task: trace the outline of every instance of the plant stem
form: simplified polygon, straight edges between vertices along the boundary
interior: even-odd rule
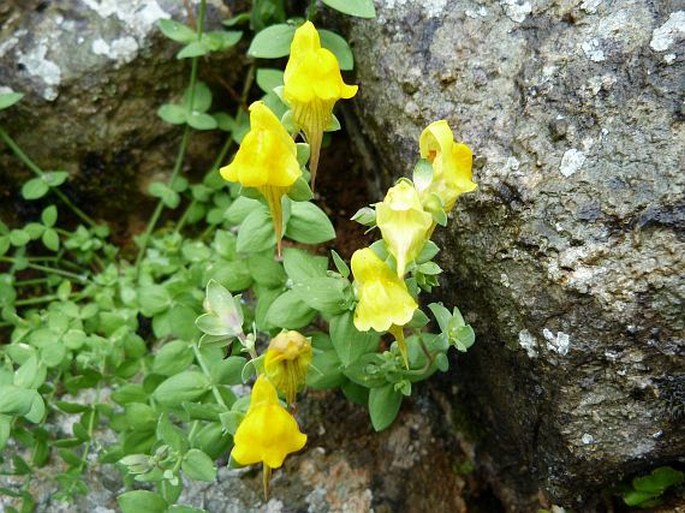
[[[139,251],[135,263],[136,275],[140,270],[140,264],[145,253],[149,239],[160,217],[164,207],[164,204],[160,198],[148,223],[146,230],[141,239]],[[180,172],[185,156],[188,144],[190,132],[190,126],[186,124],[174,167],[167,183],[172,184]],[[198,57],[192,57],[189,87],[189,110],[193,110],[195,94],[195,86],[197,81],[198,63]],[[197,40],[200,41],[202,36],[206,5],[206,0],[201,0],[197,25]]]
[[[27,263],[27,268],[29,268],[47,273],[55,274],[72,279],[80,283],[84,283],[89,279],[84,275],[80,275],[59,269],[49,267],[37,264]],[[10,263],[16,263],[18,259],[13,258],[9,257],[0,257],[0,261]]]
[[[203,356],[196,342],[192,346],[195,357],[203,372],[211,381],[211,375]],[[214,397],[218,404],[228,411],[229,409],[215,384],[212,384],[212,390]]]
[[[20,161],[39,177],[43,178],[45,173],[42,169],[31,160],[1,126],[0,129],[0,137],[5,143],[14,153]],[[51,189],[64,204],[68,207],[83,221],[95,228],[96,223],[86,214],[72,203],[67,196],[56,187],[49,186]]]
[[[233,141],[232,137],[230,134],[226,140],[212,166],[208,174],[214,173],[218,169],[225,158],[232,145]],[[197,200],[193,198],[181,217],[178,222],[174,231],[175,233],[179,233],[182,228],[184,227],[188,216],[192,208],[197,202]]]

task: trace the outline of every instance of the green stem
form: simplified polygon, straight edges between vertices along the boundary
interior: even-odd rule
[[[214,173],[220,167],[233,143],[232,135],[229,135],[226,140],[208,173],[209,174]],[[197,202],[197,200],[193,198],[181,217],[177,223],[175,230],[175,233],[179,233],[187,221],[187,218],[191,210]]]
[[[11,150],[12,150],[19,160],[38,176],[42,178],[44,177],[45,172],[28,157],[2,127],[0,127],[0,137]],[[79,218],[94,228],[97,224],[86,214],[72,203],[67,196],[60,191],[57,187],[50,186],[51,189],[65,205],[71,209]]]
[[[140,272],[140,264],[145,253],[149,239],[160,217],[164,207],[164,204],[161,199],[158,202],[141,240],[138,254],[135,263],[136,273]],[[180,172],[186,153],[190,132],[190,126],[186,124],[174,167],[167,183],[172,184]],[[189,110],[193,110],[198,70],[198,57],[193,57],[191,63],[191,70],[189,88]],[[206,0],[201,0],[197,25],[197,40],[200,41],[203,33],[204,20],[206,7]]]
[[[47,273],[55,274],[72,279],[80,283],[84,283],[89,279],[84,275],[80,275],[59,269],[57,269],[37,264],[28,263],[26,268],[29,268]],[[18,259],[13,258],[9,257],[0,257],[0,261],[10,263],[16,263]]]
[[[202,354],[197,344],[194,342],[192,346],[195,357],[203,372],[211,381],[211,374]],[[218,404],[228,411],[229,409],[215,384],[212,384],[212,392],[215,399]]]
[[[150,237],[159,219],[164,208],[164,203],[159,200],[151,217],[144,233],[141,239],[139,251],[135,263],[135,267],[138,272],[143,257]],[[168,183],[172,183],[179,173],[183,163],[188,144],[190,128],[187,124],[184,129],[183,135],[177,158]]]

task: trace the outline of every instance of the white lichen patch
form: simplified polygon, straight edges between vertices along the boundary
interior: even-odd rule
[[[580,170],[586,159],[584,152],[574,148],[573,148],[566,151],[562,157],[559,170],[563,176],[568,177]]]
[[[18,63],[24,66],[25,71],[30,75],[38,77],[44,82],[45,86],[41,93],[42,97],[50,102],[58,97],[57,86],[60,85],[62,72],[60,67],[54,62],[46,58],[48,49],[48,45],[45,40],[41,40],[38,44],[26,53],[20,55],[18,59]]]
[[[676,54],[674,53],[671,53],[664,55],[663,59],[665,63],[669,65],[673,63],[674,62],[676,58]]]
[[[108,43],[101,38],[96,39],[92,44],[92,51],[97,55],[103,55],[121,64],[130,62],[136,57],[139,47],[137,42],[132,36],[124,36],[124,37],[116,39],[110,43]]]
[[[437,17],[442,15],[448,3],[448,0],[426,0],[418,4],[422,9],[424,13],[427,17]],[[415,4],[409,0],[384,0],[382,3],[382,8],[394,9],[408,5],[413,8]]]
[[[675,44],[685,38],[685,11],[678,11],[671,14],[666,22],[652,32],[652,37],[650,43],[652,50],[660,52],[669,50]]]
[[[589,14],[593,14],[596,13],[598,6],[601,4],[602,0],[583,0],[583,1],[580,6],[580,8],[584,11]]]
[[[97,13],[101,18],[108,18],[115,15],[122,23],[124,33],[135,38],[139,44],[154,28],[158,20],[170,18],[170,14],[163,10],[156,0],[131,0],[127,2],[121,2],[118,0],[82,0],[86,5]]]
[[[524,329],[519,332],[518,336],[519,344],[526,352],[529,358],[534,358],[538,356],[537,348],[538,346],[536,338],[527,330]]]
[[[525,0],[500,0],[500,4],[502,7],[506,16],[516,23],[520,23],[524,21],[528,14],[532,13],[532,7],[530,2]]]
[[[591,39],[582,43],[581,47],[584,53],[587,58],[594,62],[603,62],[606,58],[603,50],[601,47],[600,41],[596,38]]]
[[[546,345],[547,349],[555,352],[562,356],[567,355],[570,347],[570,336],[563,332],[557,332],[556,335],[548,329],[544,328],[542,333],[547,342]]]

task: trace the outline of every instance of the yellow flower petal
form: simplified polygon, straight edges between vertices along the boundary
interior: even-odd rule
[[[292,404],[298,391],[304,384],[312,358],[312,348],[309,339],[296,331],[292,330],[282,332],[272,339],[266,352],[264,362],[264,371],[266,375],[278,390],[284,393],[287,404]]]
[[[260,375],[253,388],[251,402],[247,414],[239,426],[234,436],[234,446],[231,456],[242,465],[247,465],[261,462],[271,468],[279,468],[288,454],[299,451],[306,444],[307,436],[300,431],[295,420],[289,412],[279,403],[276,390],[266,377]]]
[[[376,205],[376,221],[390,253],[395,257],[397,264],[397,273],[400,278],[404,276],[407,265],[417,257],[430,235],[433,219],[431,215],[423,209],[418,193],[411,182],[403,179],[396,185],[389,189],[383,202]]]
[[[454,141],[452,130],[444,119],[430,124],[422,133],[420,139],[420,150],[421,156],[431,162],[434,174],[431,183],[420,191],[421,200],[425,208],[431,194],[436,194],[442,202],[446,212],[450,211],[461,194],[475,190],[477,186],[472,180],[472,153],[468,146]]]
[[[410,321],[418,305],[409,293],[403,280],[398,277],[369,247],[354,252],[351,261],[352,271],[357,284],[359,300],[354,313],[354,324],[359,331],[367,331],[371,329],[381,332],[389,330],[393,324],[402,326]]]
[[[284,85],[283,94],[285,101],[292,110],[294,123],[303,131],[311,150],[310,168],[312,175],[312,189],[314,184],[320,151],[322,135],[331,122],[333,108],[336,101],[353,97],[357,91],[357,86],[345,84],[342,79],[338,61],[334,54],[321,46],[318,32],[312,23],[307,21],[296,30],[291,46],[290,56],[284,74]]]
[[[297,149],[295,143],[283,127],[278,119],[263,102],[254,102],[250,108],[250,130],[245,136],[231,164],[220,169],[221,176],[228,181],[238,182],[245,187],[260,187],[265,186],[290,187],[302,174],[297,158]]]

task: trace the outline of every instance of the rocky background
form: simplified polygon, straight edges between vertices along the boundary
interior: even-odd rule
[[[478,192],[462,198],[449,232],[443,233],[446,300],[468,312],[479,342],[460,364],[461,377],[486,435],[478,461],[485,459],[501,484],[501,496],[531,492],[538,486],[560,503],[593,511],[599,495],[623,476],[680,460],[685,452],[685,431],[682,420],[685,383],[685,133],[684,74],[685,4],[676,1],[526,0],[477,1],[473,0],[381,0],[377,20],[348,22],[345,26],[356,53],[360,94],[354,111],[384,183],[409,173],[418,156],[416,141],[422,129],[432,120],[444,118],[475,151]]]
[[[478,191],[461,199],[450,232],[441,232],[444,301],[465,311],[479,336],[475,348],[457,362],[457,377],[437,381],[409,406],[389,432],[372,437],[365,416],[336,396],[327,396],[327,408],[303,407],[306,429],[313,434],[311,448],[274,481],[274,499],[262,506],[259,475],[222,471],[221,486],[195,489],[188,502],[225,512],[237,488],[236,511],[465,511],[465,490],[479,497],[481,511],[536,511],[536,506],[556,503],[578,511],[598,511],[602,495],[624,477],[679,463],[684,453],[685,338],[685,135],[684,72],[685,6],[680,0],[376,0],[378,16],[374,21],[327,16],[349,37],[355,52],[360,94],[345,117],[357,150],[356,158],[379,191],[410,171],[418,156],[418,136],[427,123],[443,117],[474,150]],[[11,0],[0,5],[0,85],[29,93],[19,106],[4,113],[0,121],[34,160],[47,169],[66,169],[76,178],[70,194],[92,214],[133,225],[148,203],[144,191],[148,181],[171,170],[180,131],[161,122],[154,113],[160,104],[178,97],[187,79],[187,66],[173,59],[177,46],[163,42],[154,25],[159,18],[185,18],[181,3],[171,0],[65,0],[61,1]],[[83,511],[111,512],[120,484],[113,468],[91,477],[102,490],[83,500]],[[10,204],[25,173],[6,149],[0,148],[0,174],[5,182],[0,203]],[[203,79],[224,89],[238,81],[243,62],[230,52]],[[188,168],[208,166],[217,141],[210,135],[194,138]],[[469,476],[467,461],[477,463],[476,477],[486,476],[503,507]],[[234,4],[210,1],[210,18],[220,21]],[[61,511],[45,489],[39,511]]]

